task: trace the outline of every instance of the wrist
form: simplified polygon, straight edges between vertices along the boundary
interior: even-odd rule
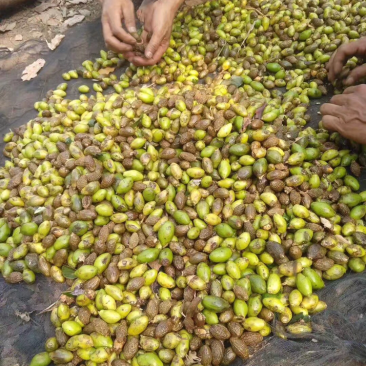
[[[167,6],[171,6],[172,10],[174,10],[174,12],[177,12],[179,8],[184,2],[186,0],[158,0],[156,1],[162,5]]]

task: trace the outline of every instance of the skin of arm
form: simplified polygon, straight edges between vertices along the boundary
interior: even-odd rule
[[[131,60],[135,65],[142,66],[147,66],[156,64],[161,58],[169,46],[170,38],[173,24],[175,16],[179,8],[184,1],[185,0],[158,0],[155,2],[150,4],[147,10],[145,17],[144,30],[142,36],[143,41],[146,45],[145,54],[145,58],[141,57],[135,57]]]
[[[330,103],[326,103],[321,106],[320,110],[323,116],[322,120],[324,127],[332,131],[336,131],[345,137],[361,144],[366,144],[366,112],[365,108],[366,102],[366,84],[351,86],[345,89],[342,95],[336,95],[331,98]],[[332,56],[327,67],[329,73],[328,77],[331,82],[334,82],[348,59],[354,56],[366,56],[366,38],[362,38],[358,40],[341,46]],[[352,85],[360,79],[366,76],[366,63],[352,70],[344,82],[347,86]]]
[[[103,6],[102,17],[103,32],[105,41],[108,48],[116,52],[121,53],[131,62],[139,66],[155,65],[161,58],[169,45],[171,32],[175,15],[184,0],[158,0],[154,2],[149,2],[142,10],[144,13],[144,30],[142,36],[143,41],[146,46],[144,58],[134,54],[134,47],[136,43],[136,39],[129,34],[136,31],[136,27],[134,7],[131,0],[100,0]],[[123,24],[127,30],[123,29]]]

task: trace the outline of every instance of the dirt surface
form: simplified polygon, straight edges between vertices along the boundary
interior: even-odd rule
[[[23,283],[18,285],[9,285],[4,282],[3,278],[0,279],[0,332],[1,336],[0,345],[0,366],[24,366],[28,365],[32,357],[36,354],[44,351],[44,343],[46,339],[54,335],[54,328],[50,321],[50,314],[46,309],[54,303],[66,289],[66,285],[56,284],[48,278],[37,274],[37,280],[35,284],[27,285]]]
[[[25,42],[32,39],[46,41],[50,41],[58,34],[64,34],[69,27],[70,19],[85,21],[90,21],[100,17],[101,7],[99,0],[40,0],[34,1],[28,0],[25,4],[14,8],[3,14],[0,13],[0,54],[11,52]]]

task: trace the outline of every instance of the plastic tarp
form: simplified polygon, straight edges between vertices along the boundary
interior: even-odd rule
[[[286,335],[287,339],[275,336],[267,337],[261,348],[246,362],[236,361],[235,365],[258,366],[359,366],[366,365],[366,274],[346,274],[343,279],[333,282],[327,282],[326,287],[318,293],[320,298],[327,303],[328,309],[312,318],[314,332],[303,336]],[[34,102],[42,99],[48,90],[54,88],[63,81],[61,74],[69,70],[76,69],[84,60],[99,57],[99,50],[105,48],[99,20],[94,22],[84,23],[69,30],[61,44],[55,51],[49,51],[45,42],[35,41],[28,42],[10,54],[0,57],[0,136],[10,129],[26,123],[37,115],[33,107]],[[44,341],[55,334],[49,319],[49,313],[38,314],[54,303],[67,286],[58,284],[38,274],[36,284],[28,285],[23,283],[16,285],[8,285],[0,278],[0,366],[27,365],[35,354],[44,350]],[[21,81],[22,69],[39,58],[44,58],[47,62],[36,78],[27,82]],[[78,86],[86,83],[91,85],[92,81],[78,79],[69,81],[68,98],[78,97]],[[320,119],[318,112],[319,100],[310,107],[312,117],[310,125],[316,127]],[[365,188],[365,174],[360,180]],[[319,101],[323,102],[329,99],[329,95]]]

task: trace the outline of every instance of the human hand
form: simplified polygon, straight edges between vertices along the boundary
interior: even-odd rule
[[[348,59],[354,56],[366,56],[366,37],[353,42],[341,45],[338,49],[332,56],[327,66],[328,71],[328,75],[329,81],[334,82],[342,70],[342,68]],[[359,66],[352,70],[344,82],[344,85],[349,86],[353,85],[360,79],[366,76],[366,64],[362,64],[364,65]]]
[[[102,22],[104,39],[108,48],[115,52],[124,54],[127,58],[133,56],[133,47],[136,43],[135,37],[128,33],[136,32],[135,18],[134,11],[134,6],[131,0],[102,0],[103,7],[102,12]],[[123,22],[128,32],[123,29],[122,22]]]
[[[145,57],[135,56],[129,60],[137,66],[148,66],[155,65],[161,58],[169,46],[172,27],[175,15],[183,0],[157,0],[157,1],[148,5],[146,9],[144,9],[144,30],[142,34],[142,40],[146,46],[145,51]]]
[[[354,86],[345,89],[344,93],[340,95],[336,95],[331,98],[330,103],[326,103],[321,106],[320,110],[323,116],[322,119],[324,127],[329,130],[338,132],[344,137],[361,144],[366,144],[366,115],[365,111],[366,97],[366,84]]]

